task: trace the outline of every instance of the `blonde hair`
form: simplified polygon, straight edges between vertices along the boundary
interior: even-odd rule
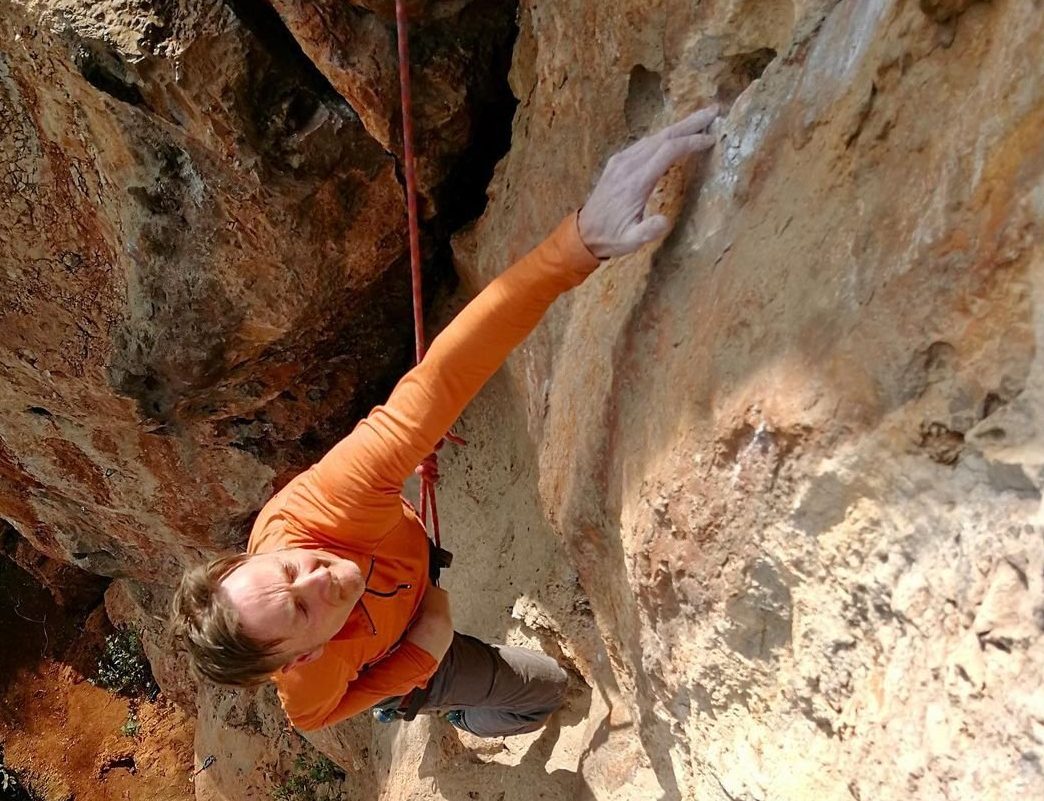
[[[250,687],[263,684],[271,674],[290,661],[287,655],[280,653],[278,640],[260,641],[243,633],[235,609],[220,591],[220,583],[228,574],[251,558],[251,554],[241,553],[216,559],[185,572],[173,598],[171,628],[176,638],[181,641],[189,657],[191,670],[197,679],[206,679],[224,686]]]

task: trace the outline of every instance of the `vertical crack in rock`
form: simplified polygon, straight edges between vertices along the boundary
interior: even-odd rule
[[[456,231],[479,217],[485,208],[487,188],[496,164],[510,146],[512,120],[517,103],[507,82],[517,30],[516,3],[502,3],[495,0],[473,0],[456,13],[430,18],[416,14],[410,30],[419,171],[426,172],[435,185],[422,186],[422,202],[430,212],[422,220],[423,251],[429,290],[425,297],[430,303],[440,282],[454,279],[450,241]],[[301,30],[314,19],[300,20],[301,6],[295,2],[258,3],[230,0],[230,6],[240,21],[264,44],[267,51],[280,53],[290,69],[297,70],[320,95],[343,102],[364,120],[373,109],[357,108],[358,94],[347,90],[342,73],[330,65],[360,57],[339,50],[358,50],[358,43],[338,28],[338,20],[367,18],[367,26],[384,25],[387,41],[394,44],[394,18],[380,18],[366,10],[344,6],[327,15],[319,3],[315,12],[328,28]],[[402,173],[398,78],[386,84],[379,102],[389,107],[396,127],[390,143],[375,139],[395,160],[395,174],[405,202],[405,181]],[[221,424],[236,431],[231,443],[259,455],[271,450],[263,442],[275,432],[249,418],[237,417]],[[391,377],[368,383],[369,391],[357,393],[347,416],[352,419],[380,400],[395,380]],[[318,450],[330,441],[338,427],[320,422],[303,434],[303,445]],[[377,297],[401,284],[408,272],[402,264],[365,294]],[[369,60],[393,59],[381,65],[381,73],[396,76],[397,54],[393,51],[368,53]],[[407,329],[408,317],[403,314],[399,326],[394,319],[384,319],[380,330]],[[442,108],[452,103],[460,105],[448,120],[441,117]],[[301,124],[314,113],[310,107],[300,109]],[[321,34],[329,40],[320,47],[314,39]],[[390,223],[405,231],[405,218]],[[283,18],[300,23],[293,30]]]
[[[362,304],[363,291],[335,274],[353,268],[350,258],[339,265],[329,249],[358,248],[367,253],[376,220],[364,220],[390,199],[374,196],[389,176],[382,177],[383,152],[363,131],[352,111],[325,78],[302,53],[272,10],[261,4],[232,3],[244,28],[236,41],[223,43],[244,62],[240,74],[218,76],[224,108],[213,109],[212,129],[160,143],[152,133],[136,133],[135,151],[142,159],[139,182],[126,190],[139,206],[137,230],[129,233],[135,258],[134,287],[128,318],[116,335],[117,352],[111,365],[114,385],[140,400],[143,415],[162,426],[221,415],[231,390],[254,411],[264,405],[273,388],[255,369],[290,362],[307,369],[317,359],[301,339],[334,340],[344,344],[352,315],[372,313],[374,307]],[[236,263],[253,243],[255,223],[246,221],[257,214],[291,217],[285,221],[300,237],[295,251],[315,249],[324,255],[307,269],[329,275],[295,274],[295,252],[286,254],[281,280],[322,281],[320,292],[290,285],[278,303],[302,306],[295,328],[263,349],[238,340],[258,326],[254,298],[241,298],[245,288]],[[142,87],[158,107],[178,119],[198,117],[200,110],[186,106],[183,87],[174,94],[160,68],[168,65],[154,62],[145,66],[153,80]],[[373,272],[366,285],[379,284],[402,250],[382,247],[356,266]],[[368,345],[373,335],[356,338],[351,349],[356,364],[384,360]],[[200,147],[217,133],[231,139],[229,156]],[[187,57],[176,82],[192,87],[194,63]],[[209,244],[227,241],[231,251],[215,265]],[[260,300],[270,292],[261,279],[246,278]],[[260,206],[243,220],[242,199]],[[238,355],[243,343],[256,353],[252,359]],[[357,218],[367,229],[353,234]],[[254,197],[242,197],[253,183]]]
[[[488,66],[488,79],[472,87],[474,109],[472,113],[471,136],[467,145],[453,160],[438,194],[442,230],[450,234],[479,217],[484,212],[487,202],[486,192],[496,165],[507,152],[511,143],[512,124],[518,101],[514,96],[508,83],[508,74],[518,30],[514,20],[513,2],[505,5],[511,11],[500,15],[509,21],[499,25],[499,40],[485,46],[482,59]],[[478,19],[469,20],[468,24],[475,29],[481,30],[481,14]]]
[[[224,0],[239,22],[257,38],[266,51],[285,64],[282,70],[288,74],[296,72],[302,77],[301,83],[324,95],[341,97],[323,73],[306,54],[280,17],[267,0]]]
[[[507,80],[518,33],[516,18],[517,2],[502,3],[477,0],[460,13],[461,36],[476,48],[475,62],[487,71],[484,81],[470,78],[470,136],[465,147],[447,163],[445,178],[435,192],[436,216],[429,226],[431,266],[437,280],[455,280],[451,242],[454,234],[481,216],[487,207],[487,191],[497,164],[510,149],[514,116],[518,103]],[[438,53],[453,38],[444,33],[422,31],[421,52]],[[495,20],[494,35],[485,40],[482,34],[486,20]],[[426,36],[441,37],[441,43],[426,42]],[[438,63],[434,55],[428,55],[429,65]]]
[[[437,216],[441,219],[435,230],[451,232],[479,215],[485,207],[485,190],[496,162],[507,150],[516,101],[506,80],[517,30],[517,4],[489,0],[472,0],[448,8],[416,8],[410,20],[410,37],[417,162],[423,216],[430,221]],[[246,6],[242,13],[257,14],[257,6],[264,5],[263,22],[272,40],[292,40],[291,48],[327,78],[331,86],[353,108],[376,141],[401,162],[402,151],[395,21],[384,6],[373,10],[337,0],[307,4],[296,0],[276,0],[270,5],[238,2],[236,8]]]

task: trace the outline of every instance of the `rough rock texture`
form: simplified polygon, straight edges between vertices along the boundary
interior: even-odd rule
[[[512,113],[514,102],[496,93],[500,87],[488,77],[504,73],[510,61],[510,44],[514,34],[515,3],[493,0],[455,0],[451,2],[407,3],[414,114],[417,177],[426,215],[460,204],[460,179],[485,185],[490,176],[480,169],[476,176],[474,152],[499,146],[498,136],[504,128],[489,121]],[[274,0],[273,4],[303,50],[357,112],[364,126],[382,146],[402,156],[399,80],[393,2],[351,4],[342,0]],[[458,180],[448,182],[454,191],[440,203],[435,188],[454,172]],[[471,153],[462,153],[461,143],[470,143]],[[448,224],[460,224],[465,219],[458,217]],[[456,211],[466,217],[471,208]]]
[[[438,303],[439,322],[582,201],[602,162],[623,143],[715,99],[724,106],[714,151],[664,180],[653,203],[678,221],[666,242],[607,266],[557,307],[459,423],[470,445],[445,455],[441,516],[458,561],[447,577],[459,629],[546,649],[576,674],[568,710],[545,732],[503,742],[479,743],[434,720],[382,727],[358,719],[302,740],[285,732],[271,692],[233,693],[189,685],[159,627],[169,590],[148,581],[237,538],[272,486],[346,426],[362,379],[401,357],[379,334],[398,309],[387,272],[404,253],[391,81],[388,58],[390,3],[273,2],[302,51],[257,3],[102,3],[88,16],[70,2],[0,2],[0,131],[5,203],[1,208],[0,514],[40,549],[100,573],[129,575],[108,591],[110,614],[142,626],[161,687],[200,711],[196,737],[198,798],[266,798],[320,748],[346,771],[320,797],[526,799],[1032,798],[1044,793],[1044,529],[1041,525],[1044,277],[1039,228],[1044,214],[1044,31],[1035,1],[765,0],[520,2],[510,81],[518,102],[509,153],[497,166],[485,215],[454,242],[463,289]],[[469,19],[469,3],[418,3],[419,92],[443,92],[445,75],[479,68],[447,44],[439,26]],[[440,124],[475,135],[455,104],[475,90],[455,83],[461,94],[422,102],[428,211],[444,213],[436,183],[463,161],[442,146]]]
[[[233,544],[281,471],[300,459],[321,420],[337,422],[360,386],[360,360],[382,370],[396,364],[401,352],[394,337],[379,335],[387,314],[404,308],[397,284],[381,304],[366,301],[389,284],[389,271],[403,256],[403,199],[393,160],[368,136],[347,104],[290,55],[268,48],[219,3],[159,19],[147,3],[105,6],[88,16],[80,4],[58,3],[43,10],[5,2],[0,17],[3,154],[1,342],[4,380],[0,393],[0,513],[39,549],[99,573],[170,577],[199,554]]]
[[[34,549],[10,526],[0,523],[0,553],[27,573],[42,587],[48,591],[55,602],[64,609],[77,611],[96,607],[102,598],[108,583],[105,579],[49,557]]]
[[[250,518],[274,488],[314,457],[380,396],[405,363],[409,335],[403,192],[396,159],[300,49],[273,10],[264,4],[194,0],[97,3],[6,1],[0,4],[0,365],[0,514],[39,550],[99,574],[172,579],[183,565],[242,542]],[[462,158],[480,162],[508,121],[476,138],[473,121],[486,111],[504,74],[486,66],[493,44],[510,56],[511,8],[490,19],[491,44],[479,40],[478,4],[456,16],[438,19],[416,36],[427,67],[419,82],[429,124],[441,133],[420,140],[428,191],[453,194],[436,226],[452,225],[452,216],[476,212],[474,187],[454,176]],[[351,51],[394,78],[388,26],[371,12],[359,11],[384,38],[381,52],[362,41]]]
[[[476,287],[529,246],[582,196],[599,164],[622,142],[717,98],[725,107],[717,148],[703,161],[684,198],[682,170],[663,183],[657,203],[678,221],[665,245],[607,267],[555,312],[509,367],[537,453],[538,485],[545,515],[564,542],[598,622],[634,745],[625,783],[651,782],[664,798],[1003,798],[1044,792],[1044,542],[1040,525],[1040,368],[1044,162],[1041,15],[1036,3],[626,2],[608,6],[579,0],[554,7],[524,2],[511,84],[521,101],[510,153],[498,169],[486,216],[458,245],[461,272]],[[620,776],[581,769],[596,796],[613,796]]]

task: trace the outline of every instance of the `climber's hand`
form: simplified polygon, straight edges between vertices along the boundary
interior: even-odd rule
[[[716,140],[705,132],[718,113],[718,105],[713,105],[696,112],[677,123],[642,139],[610,158],[603,173],[579,216],[579,234],[591,253],[599,258],[625,255],[666,234],[671,226],[669,221],[664,215],[644,216],[645,206],[658,181],[676,161],[697,152],[711,148]]]

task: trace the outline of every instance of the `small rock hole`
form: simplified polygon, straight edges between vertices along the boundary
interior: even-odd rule
[[[1003,428],[997,427],[992,427],[977,434],[978,438],[994,442],[999,442],[1007,438],[1007,433]]]
[[[144,105],[144,99],[140,91],[133,81],[121,59],[116,55],[103,50],[98,47],[81,47],[74,56],[76,66],[85,80],[97,89],[120,101],[136,106]]]
[[[963,12],[977,0],[920,0],[919,5],[922,12],[938,23],[946,23]]]
[[[632,68],[629,79],[628,95],[625,105],[625,118],[630,134],[635,137],[643,136],[651,127],[653,122],[664,108],[664,96],[660,73],[650,70],[639,64]]]
[[[754,51],[733,55],[725,58],[725,66],[719,80],[716,99],[727,109],[754,81],[759,79],[777,54],[773,48],[760,48]]]
[[[985,419],[1001,408],[1006,405],[1006,401],[999,395],[991,392],[987,394],[983,402],[981,417],[980,419]]]
[[[136,773],[136,764],[133,754],[118,754],[106,758],[100,767],[99,774],[102,777],[114,769],[124,769],[128,771],[132,774]]]

